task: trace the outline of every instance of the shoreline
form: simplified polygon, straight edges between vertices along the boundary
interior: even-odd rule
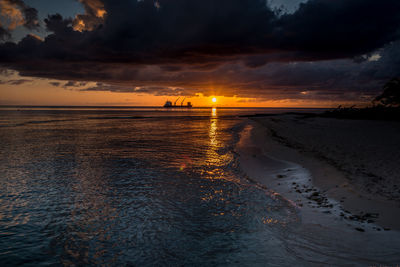
[[[396,226],[396,220],[389,215],[400,216],[389,212],[395,212],[396,207],[383,212],[382,206],[375,204],[375,199],[371,198],[372,208],[378,208],[379,215],[370,212],[371,207],[366,206],[365,198],[361,198],[359,202],[353,202],[352,195],[358,197],[359,193],[350,186],[346,175],[327,162],[312,156],[278,141],[265,126],[254,120],[249,120],[239,135],[239,140],[236,144],[235,151],[238,155],[240,168],[249,181],[255,183],[269,191],[269,194],[278,195],[287,201],[288,205],[292,205],[297,212],[298,222],[284,229],[285,245],[292,255],[312,266],[334,265],[339,266],[394,266],[400,262],[400,242],[400,232]],[[394,223],[394,227],[388,228],[385,223]],[[350,204],[354,204],[355,210],[350,210]],[[339,197],[346,196],[346,200]]]
[[[400,207],[398,202],[388,200],[383,197],[365,191],[353,181],[349,180],[349,174],[339,169],[331,162],[293,145],[290,141],[280,136],[280,132],[270,122],[283,115],[265,117],[251,118],[248,126],[242,131],[236,149],[240,156],[241,168],[251,179],[282,195],[296,205],[301,211],[302,217],[305,223],[320,220],[319,216],[328,214],[332,216],[334,220],[340,220],[351,224],[354,229],[361,232],[372,230],[378,231],[400,230]]]

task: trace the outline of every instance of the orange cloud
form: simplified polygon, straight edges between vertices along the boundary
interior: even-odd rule
[[[95,29],[99,25],[103,23],[105,16],[107,12],[105,11],[103,2],[99,0],[78,0],[83,5],[85,10],[85,14],[77,14],[73,22],[73,26],[74,30],[82,32],[83,31],[91,31]]]
[[[11,36],[11,31],[19,26],[23,26],[31,30],[39,28],[38,14],[37,10],[25,4],[23,0],[0,0],[0,40],[9,39]]]
[[[13,30],[18,26],[23,25],[25,22],[24,18],[20,9],[17,8],[17,5],[9,1],[5,0],[0,0],[0,14],[7,27],[9,30]],[[0,25],[1,27],[1,23],[0,21]]]

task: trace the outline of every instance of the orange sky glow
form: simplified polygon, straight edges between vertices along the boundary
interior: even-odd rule
[[[59,82],[64,83],[68,81],[61,81],[30,77],[22,77],[15,73],[10,77],[6,77],[0,76],[0,80],[17,80],[22,78],[28,80],[26,83],[12,85],[8,83],[0,83],[0,105],[47,105],[90,106],[162,106],[168,100],[174,102],[180,95],[175,95],[163,96],[140,93],[112,92],[102,91],[84,91],[73,88],[65,88],[61,86],[54,86],[50,82]],[[346,105],[350,105],[355,102],[350,103],[334,101],[324,101],[312,99],[292,99],[270,100],[266,98],[250,98],[234,96],[224,96],[224,89],[210,89],[207,96],[199,92],[194,96],[186,98],[184,102],[191,101],[194,107],[205,107],[209,106],[224,107],[306,107],[314,108],[325,107],[335,107],[339,104]],[[216,104],[211,100],[215,97],[217,100]],[[179,99],[178,104],[181,102],[182,98]],[[88,82],[88,87],[92,84]]]

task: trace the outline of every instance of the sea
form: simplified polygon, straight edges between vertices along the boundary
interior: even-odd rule
[[[240,163],[235,148],[240,133],[247,124],[246,115],[294,112],[311,112],[307,109],[240,108],[208,108],[174,109],[130,107],[27,107],[7,106],[0,109],[0,266],[85,266],[90,265],[127,266],[308,266],[309,262],[292,251],[290,237],[299,223],[299,212],[292,203],[252,180],[240,169]]]

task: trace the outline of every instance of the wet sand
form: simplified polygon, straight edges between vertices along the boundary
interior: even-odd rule
[[[318,258],[325,250],[332,263],[339,264],[396,264],[400,262],[400,256],[398,252],[400,248],[400,211],[399,202],[392,198],[398,193],[390,192],[387,187],[388,194],[382,195],[365,190],[370,181],[362,182],[362,177],[356,177],[347,169],[338,167],[340,160],[335,161],[334,153],[327,153],[328,157],[320,156],[325,151],[331,151],[329,145],[337,149],[342,145],[346,145],[345,140],[340,143],[311,139],[310,142],[319,142],[310,150],[305,149],[307,130],[311,127],[316,135],[319,131],[323,136],[329,125],[336,128],[331,131],[340,131],[337,126],[341,121],[334,122],[310,120],[295,116],[280,115],[253,119],[242,132],[236,149],[240,157],[241,167],[250,179],[281,195],[298,208],[301,221],[301,226],[297,229],[293,242],[294,250],[300,255],[311,261],[314,256]],[[376,181],[387,184],[396,183],[395,177],[384,177]],[[314,242],[318,244],[314,252],[305,252],[304,247],[308,251]],[[321,150],[315,149],[318,145],[322,146]],[[316,260],[316,264],[327,262]],[[369,142],[368,137],[364,137],[364,141]],[[351,160],[350,156],[343,160]],[[306,247],[301,246],[306,241]],[[365,151],[357,155],[362,156]],[[344,133],[335,133],[339,136]],[[376,187],[385,187],[381,184]],[[364,171],[369,171],[367,166]]]

